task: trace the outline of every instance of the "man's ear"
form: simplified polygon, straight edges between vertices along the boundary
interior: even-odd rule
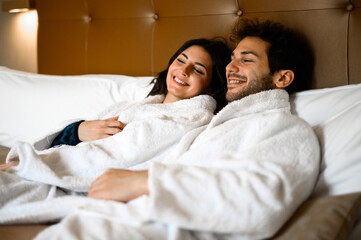
[[[294,79],[294,72],[291,70],[280,70],[276,72],[275,72],[273,76],[273,81],[275,90],[276,89],[283,89],[290,85]]]

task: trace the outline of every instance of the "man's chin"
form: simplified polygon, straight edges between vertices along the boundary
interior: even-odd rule
[[[228,91],[226,94],[226,100],[229,102],[231,102],[239,99],[239,94],[231,92]]]
[[[242,88],[232,87],[233,88],[229,88],[226,94],[226,98],[228,102],[229,102],[233,101],[238,99],[235,99],[239,97],[239,95],[243,95],[240,93],[242,92]]]
[[[252,91],[251,91],[247,88],[239,87],[241,88],[237,88],[229,89],[226,94],[226,99],[229,103],[230,102],[234,101],[239,100],[253,93]]]

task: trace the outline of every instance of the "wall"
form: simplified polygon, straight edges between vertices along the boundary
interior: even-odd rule
[[[1,8],[0,15],[0,66],[4,66],[10,68],[23,71],[32,72],[37,72],[37,15],[36,11],[31,11],[24,13],[17,13],[11,14],[7,12],[3,12]],[[4,0],[0,0],[0,9],[1,7],[1,2]]]

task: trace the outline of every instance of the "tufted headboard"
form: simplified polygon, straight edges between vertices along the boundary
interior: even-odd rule
[[[281,22],[287,26],[300,30],[308,36],[315,54],[316,60],[313,88],[331,87],[361,82],[361,0],[210,0],[49,0],[37,0],[37,7],[39,19],[38,42],[38,73],[57,74],[77,74],[98,73],[121,74],[137,76],[148,76],[156,74],[165,67],[170,57],[183,42],[191,38],[223,36],[228,39],[233,23],[239,18],[252,18],[269,19]]]

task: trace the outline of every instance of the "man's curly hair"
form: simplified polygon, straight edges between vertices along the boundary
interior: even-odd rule
[[[285,27],[282,24],[268,20],[264,21],[263,22],[257,19],[240,19],[234,26],[232,31],[231,38],[232,41],[237,43],[247,37],[258,37],[270,44],[267,54],[269,63],[270,73],[272,75],[279,70],[284,70],[289,69],[293,71],[295,75],[295,79],[286,89],[290,94],[294,92],[309,89],[311,86],[314,64],[314,56],[310,46],[305,37],[300,33]]]

